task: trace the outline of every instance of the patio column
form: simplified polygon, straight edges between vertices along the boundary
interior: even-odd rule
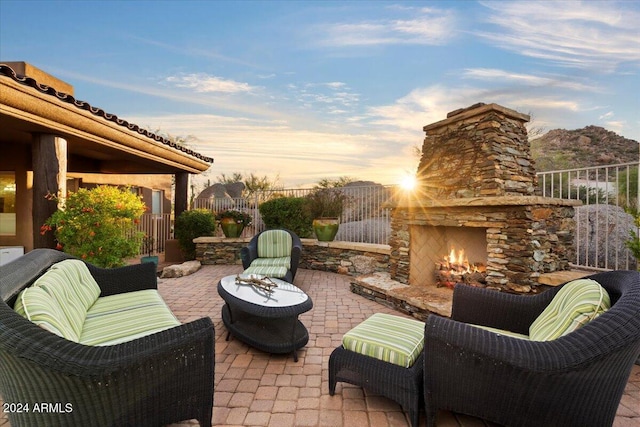
[[[183,211],[187,210],[188,204],[188,190],[189,174],[186,172],[175,173],[175,197],[174,214],[176,219]]]
[[[58,208],[58,202],[46,198],[47,194],[57,195],[62,200],[66,195],[67,157],[67,141],[59,136],[48,134],[33,134],[32,146],[33,188],[33,206],[32,210],[33,226],[33,238],[34,248],[54,248],[54,242],[53,233],[40,234],[40,228],[44,223]]]

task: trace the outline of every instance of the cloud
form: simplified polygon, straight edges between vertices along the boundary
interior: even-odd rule
[[[388,8],[392,12],[404,14],[413,18],[383,19],[365,21],[333,23],[318,26],[314,29],[314,33],[319,39],[319,44],[326,46],[364,46],[405,44],[428,45],[443,45],[455,35],[456,17],[454,13],[449,10],[430,8],[419,9],[407,8]]]
[[[462,74],[463,78],[467,78],[492,82],[496,82],[502,85],[506,83],[512,83],[524,86],[535,87],[563,88],[575,91],[586,91],[595,92],[599,91],[598,87],[594,84],[589,82],[585,83],[576,82],[576,76],[561,76],[547,77],[529,74],[516,73],[498,69],[482,68],[475,68],[473,69],[466,69]]]
[[[637,29],[640,21],[640,13],[632,8],[625,8],[630,2],[544,1],[535,2],[527,1],[516,1],[512,2],[481,2],[492,13],[486,20],[500,29],[495,31],[480,31],[476,34],[502,48],[526,56],[548,60],[562,66],[591,69],[608,73],[616,71],[625,63],[637,68],[640,64],[640,36]]]
[[[399,132],[369,130],[365,133],[356,133],[351,129],[328,131],[314,130],[315,128],[295,128],[283,121],[266,119],[208,114],[177,114],[173,115],[132,117],[136,123],[153,128],[161,128],[173,135],[197,135],[198,141],[188,144],[190,148],[201,154],[213,157],[215,161],[208,175],[215,177],[223,173],[230,174],[234,172],[254,172],[260,175],[279,176],[285,186],[310,185],[325,177],[336,177],[346,175],[387,184],[396,184],[407,170],[415,170],[418,161],[411,157],[409,148],[421,140],[408,140]]]
[[[249,93],[253,92],[258,88],[252,86],[247,83],[239,82],[201,73],[195,73],[187,74],[183,73],[178,75],[166,77],[165,81],[175,87],[192,89],[196,92],[203,93],[215,92],[222,93]]]

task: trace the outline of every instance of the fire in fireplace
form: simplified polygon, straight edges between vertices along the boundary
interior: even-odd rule
[[[443,256],[441,261],[436,264],[435,274],[436,286],[439,287],[445,286],[452,289],[456,283],[465,283],[473,286],[486,287],[486,265],[480,262],[476,262],[470,263],[464,249],[457,250],[453,247],[448,255]]]

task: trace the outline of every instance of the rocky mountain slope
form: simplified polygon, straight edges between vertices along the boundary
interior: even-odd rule
[[[531,140],[531,154],[536,163],[536,170],[540,172],[545,171],[624,163],[639,160],[639,150],[638,141],[625,138],[613,132],[597,126],[588,126],[581,129],[572,130],[556,129],[550,131],[540,137]]]

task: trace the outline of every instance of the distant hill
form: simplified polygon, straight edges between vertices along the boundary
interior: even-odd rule
[[[531,140],[531,154],[536,163],[536,171],[540,172],[545,171],[624,163],[639,160],[639,147],[637,141],[625,138],[598,126],[588,126],[581,129],[572,130],[556,129],[550,131],[540,137]]]

